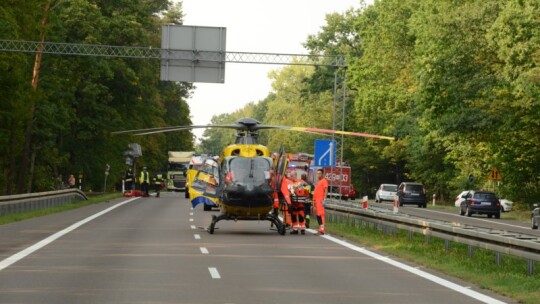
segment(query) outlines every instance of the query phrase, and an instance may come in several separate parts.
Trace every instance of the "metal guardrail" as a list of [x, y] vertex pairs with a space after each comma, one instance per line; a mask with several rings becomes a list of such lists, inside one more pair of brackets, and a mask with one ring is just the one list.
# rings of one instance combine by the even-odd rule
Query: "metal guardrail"
[[87, 196], [80, 189], [68, 189], [63, 190], [35, 193], [5, 196], [0, 196], [0, 216], [34, 211], [69, 204], [75, 201], [88, 200]]
[[359, 221], [364, 221], [373, 223], [375, 227], [379, 226], [384, 230], [388, 230], [388, 228], [405, 230], [409, 231], [409, 235], [414, 232], [424, 234], [427, 242], [431, 236], [446, 240], [445, 245], [448, 249], [450, 241], [469, 245], [470, 255], [472, 255], [472, 248], [476, 247], [494, 251], [497, 255], [497, 261], [499, 261], [501, 253], [519, 257], [528, 260], [529, 275], [534, 272], [534, 261], [540, 261], [540, 237], [533, 235], [511, 232], [495, 229], [484, 228], [452, 222], [441, 221], [417, 217], [401, 213], [394, 214], [391, 210], [371, 207], [364, 209], [354, 206], [346, 206], [342, 204], [328, 204], [326, 209], [351, 217]]

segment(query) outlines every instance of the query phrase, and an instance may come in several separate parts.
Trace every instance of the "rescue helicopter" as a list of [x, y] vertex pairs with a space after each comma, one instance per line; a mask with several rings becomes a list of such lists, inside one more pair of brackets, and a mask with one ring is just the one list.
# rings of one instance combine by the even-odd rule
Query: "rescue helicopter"
[[268, 129], [274, 129], [323, 134], [339, 134], [380, 139], [395, 140], [391, 137], [362, 133], [313, 128], [263, 125], [257, 120], [252, 118], [243, 118], [232, 124], [214, 125], [198, 125], [145, 129], [113, 132], [113, 134], [131, 133], [135, 135], [145, 135], [190, 129], [205, 128], [223, 128], [236, 130], [236, 138], [235, 143], [227, 146], [222, 151], [218, 160], [211, 158], [206, 159], [198, 171], [190, 188], [190, 197], [193, 202], [216, 202], [220, 209], [220, 214], [212, 216], [211, 224], [205, 229], [211, 234], [215, 232], [217, 222], [222, 220], [247, 221], [269, 221], [276, 227], [279, 234], [284, 235], [286, 230], [285, 223], [273, 212], [274, 195], [275, 189], [280, 189], [282, 180], [286, 171], [288, 158], [283, 146], [277, 154], [273, 155], [267, 147], [258, 143], [258, 131]]

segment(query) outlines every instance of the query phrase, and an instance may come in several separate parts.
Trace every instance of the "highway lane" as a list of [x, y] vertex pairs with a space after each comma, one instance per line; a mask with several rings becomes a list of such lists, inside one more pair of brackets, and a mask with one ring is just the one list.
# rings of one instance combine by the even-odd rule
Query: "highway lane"
[[[452, 278], [444, 278], [427, 270], [404, 264], [328, 236], [320, 237], [311, 232], [304, 236], [283, 236], [269, 229], [269, 222], [219, 222], [215, 234], [211, 235], [199, 227], [206, 227], [215, 211], [204, 212], [201, 205], [192, 210], [182, 193], [163, 193], [161, 198], [142, 198], [120, 205], [124, 199], [12, 224], [0, 226], [0, 303], [284, 303], [477, 303], [509, 300], [480, 290], [476, 287]], [[2, 269], [1, 264], [18, 252], [86, 218], [114, 206], [118, 207], [60, 236], [43, 247]]]
[[[512, 211], [505, 213], [501, 213], [501, 219], [489, 218], [485, 215], [474, 214], [472, 217], [462, 216], [458, 213], [459, 208], [452, 208], [451, 210], [434, 208], [429, 205], [425, 208], [419, 208], [413, 205], [406, 205], [398, 208], [399, 212], [415, 216], [450, 222], [455, 223], [460, 223], [464, 225], [471, 225], [481, 227], [531, 235], [535, 235], [540, 237], [540, 230], [532, 230], [529, 223], [525, 223], [509, 218], [512, 214]], [[380, 203], [370, 202], [370, 206], [385, 208], [389, 210], [393, 210], [393, 204], [390, 202], [386, 202]]]

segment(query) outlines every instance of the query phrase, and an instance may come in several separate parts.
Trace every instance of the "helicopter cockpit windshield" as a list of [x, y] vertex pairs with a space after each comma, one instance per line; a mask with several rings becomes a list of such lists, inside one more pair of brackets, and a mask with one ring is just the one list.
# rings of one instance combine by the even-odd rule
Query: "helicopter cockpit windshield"
[[270, 174], [272, 167], [273, 160], [269, 157], [256, 157], [252, 158], [238, 157], [227, 157], [223, 163], [223, 169], [225, 176], [225, 184], [235, 184], [247, 186], [247, 187], [252, 186], [258, 187], [269, 184]]

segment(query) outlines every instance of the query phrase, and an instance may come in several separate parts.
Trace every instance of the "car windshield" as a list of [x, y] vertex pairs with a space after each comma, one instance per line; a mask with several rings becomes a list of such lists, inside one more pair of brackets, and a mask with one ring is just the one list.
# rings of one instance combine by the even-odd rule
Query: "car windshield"
[[406, 185], [405, 189], [407, 190], [405, 191], [414, 192], [422, 192], [423, 190], [423, 186], [421, 185], [417, 185], [411, 184], [413, 185]]
[[473, 198], [484, 199], [496, 199], [496, 195], [493, 193], [489, 193], [481, 192], [479, 193], [475, 193], [473, 197]]
[[171, 171], [186, 171], [187, 169], [187, 163], [169, 163], [168, 166], [168, 170]]
[[383, 185], [382, 190], [386, 191], [395, 192], [397, 191], [397, 185]]

